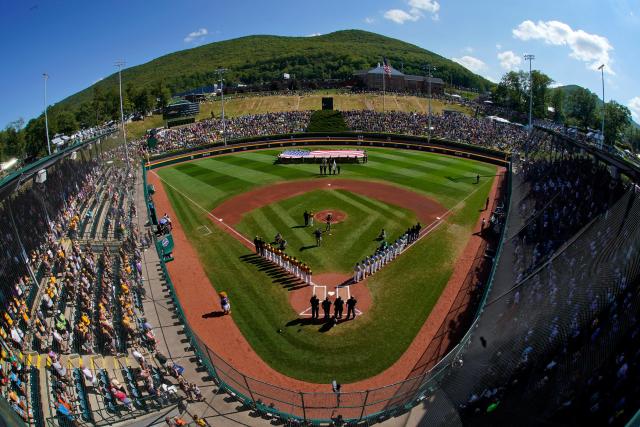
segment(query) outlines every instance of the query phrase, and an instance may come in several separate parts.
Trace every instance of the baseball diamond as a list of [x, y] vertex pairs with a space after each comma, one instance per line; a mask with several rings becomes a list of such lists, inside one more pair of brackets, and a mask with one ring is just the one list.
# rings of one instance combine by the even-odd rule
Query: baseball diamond
[[[439, 327], [436, 319], [426, 322], [451, 278], [459, 259], [474, 237], [487, 197], [495, 191], [496, 176], [502, 173], [494, 166], [473, 161], [424, 153], [373, 148], [368, 150], [369, 163], [344, 165], [339, 179], [318, 176], [315, 164], [273, 164], [279, 150], [264, 150], [233, 154], [173, 165], [150, 172], [148, 180], [156, 186], [156, 208], [172, 216], [177, 252], [193, 247], [194, 256], [181, 256], [168, 266], [179, 295], [193, 324], [202, 326], [205, 336], [211, 336], [210, 346], [229, 360], [239, 361], [255, 353], [257, 359], [241, 363], [258, 379], [280, 376], [285, 384], [296, 384], [308, 390], [326, 390], [321, 384], [336, 378], [345, 383], [344, 390], [359, 390], [376, 383], [376, 375], [385, 373], [385, 381], [402, 380], [413, 370], [410, 361], [419, 359], [419, 349], [411, 349], [402, 362], [402, 367], [394, 365], [408, 350], [423, 326], [432, 332]], [[336, 286], [340, 283], [316, 283], [308, 285], [285, 272], [278, 273], [264, 267], [246, 242], [258, 234], [273, 245], [277, 233], [287, 242], [286, 253], [311, 266], [314, 273], [351, 273], [355, 264], [373, 252], [382, 243], [378, 236], [383, 228], [392, 243], [419, 219], [424, 224], [425, 237], [364, 282], [352, 284], [350, 292], [358, 298], [358, 288], [366, 287], [373, 297], [365, 316], [355, 322], [340, 322], [333, 328], [300, 317], [290, 306], [287, 294], [299, 292], [311, 297], [309, 286]], [[348, 213], [347, 221], [335, 225], [329, 236], [324, 223], [305, 227], [302, 214], [306, 210], [338, 209]], [[205, 314], [218, 310], [215, 294], [223, 290], [229, 294], [233, 305], [232, 318], [202, 318]], [[211, 212], [212, 223], [218, 224], [211, 235], [203, 237], [195, 225], [204, 213], [201, 208]], [[241, 346], [219, 346], [213, 338], [220, 333], [246, 343]], [[322, 245], [316, 247], [312, 233], [315, 226], [322, 227]], [[441, 317], [448, 311], [444, 305], [437, 314]], [[372, 343], [387, 343], [382, 349]], [[483, 178], [476, 184], [477, 174]]]

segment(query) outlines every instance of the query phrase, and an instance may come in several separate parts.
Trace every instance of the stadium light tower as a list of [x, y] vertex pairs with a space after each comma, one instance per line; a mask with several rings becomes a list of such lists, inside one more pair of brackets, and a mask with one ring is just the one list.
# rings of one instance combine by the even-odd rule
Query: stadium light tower
[[47, 81], [49, 77], [47, 73], [43, 73], [44, 85], [44, 106], [45, 124], [45, 128], [46, 136], [48, 151], [48, 155], [51, 155], [51, 149], [49, 131], [48, 127], [47, 100]]
[[118, 67], [119, 81], [120, 107], [121, 113], [121, 120], [124, 143], [126, 161], [129, 165], [129, 161], [128, 148], [126, 138], [126, 131], [124, 119], [123, 105], [122, 88], [122, 84], [121, 73], [122, 67], [126, 62], [122, 60], [118, 60], [114, 65]]
[[436, 70], [436, 67], [426, 64], [424, 67], [427, 73], [428, 79], [428, 132], [428, 138], [430, 141], [432, 130], [431, 117], [432, 111], [431, 107], [432, 89], [432, 72]]
[[601, 71], [602, 81], [602, 114], [601, 135], [601, 142], [603, 146], [604, 144], [604, 139], [605, 117], [605, 102], [604, 81], [604, 70], [605, 64], [603, 64], [597, 69]]
[[223, 128], [223, 141], [225, 146], [227, 145], [226, 132], [225, 110], [224, 109], [224, 98], [223, 77], [224, 73], [229, 70], [223, 68], [219, 68], [215, 70], [219, 77], [220, 82], [221, 100], [221, 116]]
[[529, 74], [530, 80], [529, 82], [530, 86], [530, 92], [529, 113], [529, 129], [531, 132], [532, 128], [532, 99], [533, 101], [532, 94], [533, 83], [532, 78], [532, 62], [535, 58], [536, 57], [532, 54], [524, 54], [524, 59], [529, 61], [530, 65], [530, 70]]

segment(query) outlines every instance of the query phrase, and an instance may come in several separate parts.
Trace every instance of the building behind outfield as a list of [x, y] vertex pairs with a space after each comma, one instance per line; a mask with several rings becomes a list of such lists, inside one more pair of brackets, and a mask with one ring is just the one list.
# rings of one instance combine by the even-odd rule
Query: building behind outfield
[[384, 87], [390, 91], [403, 91], [428, 93], [429, 89], [429, 81], [431, 81], [431, 90], [432, 94], [444, 94], [444, 83], [442, 79], [438, 78], [405, 74], [390, 66], [390, 74], [385, 75], [383, 65], [379, 65], [369, 70], [362, 70], [354, 72], [354, 76], [365, 88], [373, 90], [383, 90], [383, 75], [385, 78]]

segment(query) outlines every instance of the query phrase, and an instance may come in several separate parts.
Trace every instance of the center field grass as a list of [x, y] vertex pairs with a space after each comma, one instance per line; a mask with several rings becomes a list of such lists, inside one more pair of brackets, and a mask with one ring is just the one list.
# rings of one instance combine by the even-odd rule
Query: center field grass
[[[241, 98], [225, 98], [225, 116], [229, 117], [276, 112], [310, 110], [321, 110], [321, 98], [328, 95], [321, 91], [302, 96], [288, 96], [284, 95], [264, 96], [249, 96]], [[334, 96], [334, 108], [341, 111], [352, 110], [370, 110], [383, 111], [383, 103], [382, 96], [378, 94], [338, 94], [329, 92], [329, 96]], [[385, 98], [384, 106], [387, 111], [417, 112], [426, 113], [428, 109], [426, 98], [411, 96], [402, 96], [388, 93]], [[136, 139], [142, 137], [148, 129], [165, 126], [161, 114], [157, 114], [140, 121], [132, 122], [127, 124], [127, 134], [132, 138]], [[198, 120], [221, 116], [221, 102], [217, 100], [212, 102], [206, 102], [200, 105], [200, 113], [197, 117]], [[432, 110], [434, 114], [440, 114], [445, 109], [455, 110], [468, 114], [474, 113], [468, 108], [457, 104], [448, 104], [440, 100], [432, 99]]]
[[[319, 190], [285, 200], [254, 210], [246, 215], [236, 229], [249, 238], [258, 235], [271, 241], [279, 231], [288, 242], [286, 252], [309, 265], [315, 273], [331, 272], [352, 273], [355, 263], [374, 253], [380, 242], [376, 239], [383, 227], [391, 243], [418, 220], [413, 212], [356, 194], [340, 190]], [[321, 247], [316, 247], [313, 232], [316, 228], [325, 229], [325, 224], [316, 221], [313, 227], [304, 227], [303, 214], [305, 210], [316, 212], [337, 209], [347, 214], [346, 220], [332, 226], [331, 235], [324, 233]]]
[[[216, 227], [209, 227], [213, 232], [205, 237], [198, 230], [199, 226], [211, 223], [203, 211], [186, 197], [209, 211], [229, 197], [259, 187], [285, 180], [317, 179], [317, 165], [273, 165], [277, 150], [249, 152], [175, 165], [158, 171], [179, 221], [200, 257], [201, 263], [215, 289], [228, 291], [233, 307], [233, 319], [258, 355], [275, 369], [286, 375], [311, 382], [328, 383], [334, 378], [343, 383], [353, 382], [376, 375], [393, 364], [408, 347], [425, 321], [447, 283], [457, 259], [474, 228], [496, 173], [495, 166], [468, 160], [420, 152], [368, 148], [369, 162], [364, 165], [344, 165], [340, 178], [365, 179], [387, 181], [434, 198], [446, 208], [456, 208], [442, 225], [369, 280], [367, 284], [374, 304], [362, 317], [339, 325], [323, 333], [320, 326], [301, 322], [288, 302], [289, 290], [262, 272], [254, 255], [234, 238]], [[476, 173], [482, 176], [480, 184], [474, 184]], [[208, 343], [214, 350], [223, 343]]]

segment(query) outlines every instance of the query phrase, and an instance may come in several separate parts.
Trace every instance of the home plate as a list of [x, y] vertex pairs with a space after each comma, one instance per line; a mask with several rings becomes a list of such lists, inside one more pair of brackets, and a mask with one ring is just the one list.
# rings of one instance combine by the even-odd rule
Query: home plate
[[326, 184], [329, 186], [331, 186], [331, 183], [328, 183], [330, 184]]
[[328, 292], [327, 292], [329, 296], [331, 296], [335, 295], [335, 292], [331, 291], [330, 291]]

